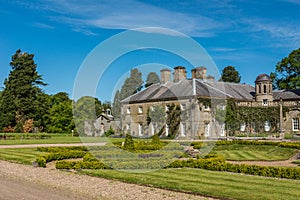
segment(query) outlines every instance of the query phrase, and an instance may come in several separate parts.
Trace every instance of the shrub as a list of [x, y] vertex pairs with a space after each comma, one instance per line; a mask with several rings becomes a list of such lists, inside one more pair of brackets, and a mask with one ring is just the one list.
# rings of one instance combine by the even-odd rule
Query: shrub
[[37, 163], [39, 167], [46, 167], [46, 163], [50, 162], [54, 160], [60, 160], [72, 158], [83, 158], [85, 156], [86, 152], [80, 151], [65, 151], [61, 152], [51, 153], [40, 155], [36, 158], [36, 163]]
[[126, 150], [132, 150], [130, 151], [134, 150], [134, 144], [132, 136], [130, 134], [126, 134], [124, 145], [123, 149], [124, 148]]
[[160, 139], [158, 134], [154, 134], [151, 139], [152, 139], [151, 143], [154, 144], [160, 144]]
[[115, 132], [111, 126], [109, 130], [105, 132], [105, 136], [108, 137], [115, 134]]

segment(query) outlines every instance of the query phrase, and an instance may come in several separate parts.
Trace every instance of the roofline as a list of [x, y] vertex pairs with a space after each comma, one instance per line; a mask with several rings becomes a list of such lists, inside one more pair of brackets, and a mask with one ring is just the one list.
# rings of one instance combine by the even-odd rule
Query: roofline
[[197, 98], [202, 97], [200, 98], [215, 99], [231, 99], [231, 97], [224, 97], [226, 98], [220, 97], [204, 96], [198, 95], [196, 96], [192, 95], [190, 96], [186, 96], [178, 98], [174, 97], [166, 98], [153, 99], [149, 99], [137, 101], [123, 102], [121, 102], [122, 105], [127, 104], [145, 103], [154, 102], [163, 101], [179, 100], [183, 100]]

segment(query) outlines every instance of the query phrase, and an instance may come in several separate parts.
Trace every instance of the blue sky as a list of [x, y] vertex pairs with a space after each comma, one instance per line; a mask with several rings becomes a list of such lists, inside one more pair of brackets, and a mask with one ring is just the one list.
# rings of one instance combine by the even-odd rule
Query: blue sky
[[[18, 49], [35, 54], [35, 60], [38, 66], [38, 72], [43, 75], [44, 81], [49, 84], [43, 89], [51, 95], [61, 91], [67, 92], [72, 96], [73, 87], [76, 76], [84, 60], [98, 44], [111, 37], [126, 30], [144, 27], [159, 27], [173, 29], [191, 37], [201, 45], [211, 57], [220, 71], [227, 65], [234, 65], [242, 77], [241, 82], [253, 85], [256, 76], [261, 73], [269, 73], [275, 69], [276, 63], [286, 56], [293, 50], [300, 47], [300, 0], [249, 1], [243, 0], [237, 1], [231, 0], [193, 1], [186, 0], [176, 1], [161, 1], [157, 0], [143, 1], [131, 0], [127, 1], [101, 0], [81, 1], [77, 0], [16, 0], [0, 0], [0, 82], [3, 87], [3, 80], [8, 76], [10, 69], [9, 63], [12, 55]], [[115, 82], [121, 82], [131, 68], [148, 63], [159, 63], [172, 67], [179, 65], [189, 65], [184, 59], [162, 52], [136, 51], [136, 54], [132, 53], [121, 57], [112, 64], [114, 70], [107, 70], [104, 83], [100, 83], [96, 95], [101, 100], [111, 100], [113, 92], [117, 86]], [[159, 67], [154, 70], [159, 71]]]

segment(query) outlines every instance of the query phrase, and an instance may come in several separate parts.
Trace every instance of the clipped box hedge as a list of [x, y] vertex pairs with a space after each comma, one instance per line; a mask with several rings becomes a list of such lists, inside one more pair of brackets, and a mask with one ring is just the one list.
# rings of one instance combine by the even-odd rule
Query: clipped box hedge
[[56, 160], [60, 160], [74, 158], [83, 158], [87, 152], [81, 151], [63, 151], [61, 152], [51, 153], [39, 155], [36, 159], [36, 163], [37, 163], [39, 167], [46, 167], [46, 163]]

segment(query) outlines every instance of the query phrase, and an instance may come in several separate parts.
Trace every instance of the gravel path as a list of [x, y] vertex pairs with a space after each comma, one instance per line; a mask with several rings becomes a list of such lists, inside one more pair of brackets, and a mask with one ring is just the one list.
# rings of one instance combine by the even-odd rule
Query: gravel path
[[64, 200], [75, 199], [124, 199], [128, 200], [132, 199], [157, 200], [164, 199], [168, 200], [203, 199], [212, 199], [210, 198], [177, 192], [125, 183], [113, 180], [111, 180], [66, 172], [45, 168], [36, 168], [29, 166], [18, 164], [0, 160], [0, 195], [0, 199], [9, 199], [13, 200], [18, 199], [27, 199], [31, 200], [40, 199], [60, 199]]

